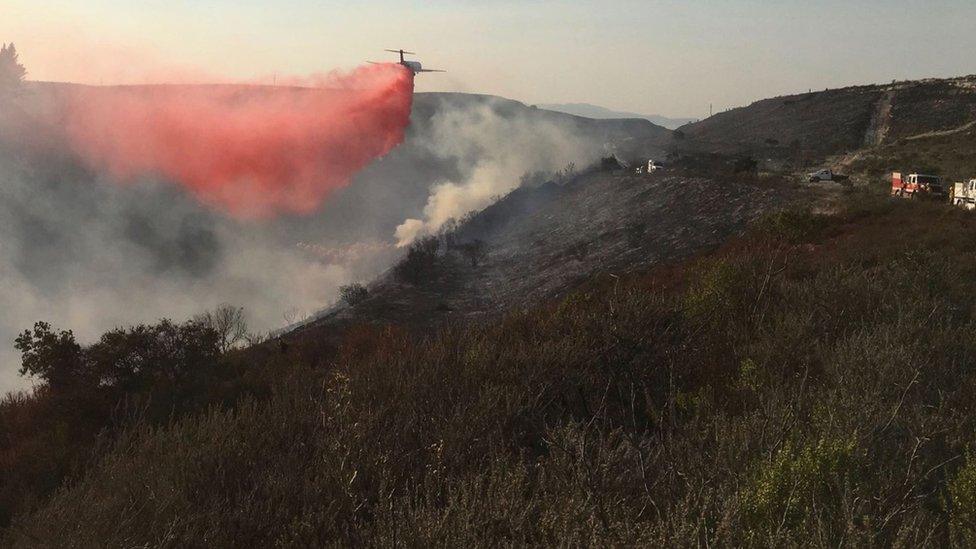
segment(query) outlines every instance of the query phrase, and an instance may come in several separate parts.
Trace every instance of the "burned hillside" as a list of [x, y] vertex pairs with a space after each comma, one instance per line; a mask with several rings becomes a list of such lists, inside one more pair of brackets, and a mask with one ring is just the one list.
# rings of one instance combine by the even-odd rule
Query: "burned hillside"
[[[295, 336], [306, 337], [335, 325], [353, 322], [392, 322], [410, 326], [430, 326], [461, 317], [483, 317], [564, 295], [587, 279], [600, 274], [618, 276], [682, 258], [716, 246], [743, 229], [747, 223], [797, 197], [790, 189], [709, 179], [681, 173], [634, 176], [629, 170], [607, 171], [596, 170], [533, 186], [520, 188], [422, 245], [435, 247], [424, 255], [428, 266], [411, 280], [398, 275], [395, 267], [369, 286], [369, 297], [351, 307], [342, 305], [296, 332]], [[471, 246], [478, 246], [478, 256], [472, 261]]]

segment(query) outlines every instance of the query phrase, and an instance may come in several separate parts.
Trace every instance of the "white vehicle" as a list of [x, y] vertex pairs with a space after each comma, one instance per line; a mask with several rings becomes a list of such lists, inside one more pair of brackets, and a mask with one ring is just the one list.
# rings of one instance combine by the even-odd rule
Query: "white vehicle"
[[972, 179], [967, 182], [956, 182], [953, 187], [952, 202], [955, 205], [964, 207], [967, 209], [976, 209], [976, 179]]
[[659, 170], [664, 170], [664, 164], [653, 160], [648, 160], [645, 166], [642, 164], [637, 166], [635, 173], [639, 175], [642, 174], [649, 174]]
[[816, 172], [808, 174], [808, 181], [811, 182], [834, 181], [843, 181], [849, 178], [846, 176], [834, 173], [831, 169], [823, 169]]

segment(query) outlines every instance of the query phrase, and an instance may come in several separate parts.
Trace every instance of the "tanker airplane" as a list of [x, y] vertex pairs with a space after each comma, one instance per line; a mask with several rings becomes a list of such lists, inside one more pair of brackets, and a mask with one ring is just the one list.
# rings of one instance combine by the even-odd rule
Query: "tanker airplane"
[[[420, 61], [406, 61], [404, 58], [404, 54], [409, 54], [414, 55], [414, 53], [406, 51], [402, 49], [397, 50], [387, 49], [386, 51], [399, 54], [399, 64], [409, 69], [414, 74], [425, 72], [447, 72], [443, 70], [429, 69], [424, 69]], [[375, 62], [369, 62], [375, 64], [380, 64]]]

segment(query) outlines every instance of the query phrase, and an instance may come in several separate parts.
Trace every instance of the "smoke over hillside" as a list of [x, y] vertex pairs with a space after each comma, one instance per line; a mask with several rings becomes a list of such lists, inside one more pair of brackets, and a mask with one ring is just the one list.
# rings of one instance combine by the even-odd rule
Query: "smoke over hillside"
[[0, 389], [14, 386], [17, 357], [12, 348], [13, 336], [39, 319], [73, 330], [86, 341], [113, 327], [168, 317], [181, 320], [225, 302], [245, 305], [253, 330], [267, 330], [286, 324], [286, 317], [329, 303], [339, 284], [373, 273], [365, 263], [348, 264], [339, 257], [330, 262], [320, 261], [276, 233], [270, 225], [251, 226], [217, 215], [167, 182], [144, 180], [121, 189], [68, 163], [49, 167], [23, 167], [7, 155], [0, 156], [0, 298], [5, 313], [0, 317]]
[[581, 132], [566, 120], [541, 118], [532, 116], [509, 117], [499, 116], [496, 105], [489, 101], [462, 108], [439, 110], [431, 120], [431, 129], [423, 144], [432, 154], [455, 159], [464, 167], [459, 177], [435, 182], [430, 188], [430, 194], [423, 209], [423, 218], [408, 218], [394, 230], [398, 246], [405, 246], [420, 236], [436, 232], [444, 223], [485, 207], [496, 197], [503, 195], [517, 187], [523, 174], [536, 171], [555, 172], [573, 163], [581, 167], [597, 159], [605, 146], [594, 135]]
[[[240, 212], [214, 194], [213, 201], [162, 173], [133, 177], [120, 185], [113, 170], [75, 152], [75, 147], [57, 138], [65, 132], [37, 126], [36, 119], [50, 120], [53, 99], [70, 93], [69, 86], [32, 84], [19, 99], [17, 109], [25, 114], [12, 121], [11, 110], [0, 111], [0, 305], [0, 390], [24, 385], [15, 372], [20, 361], [11, 344], [16, 334], [38, 320], [46, 320], [88, 341], [110, 328], [167, 317], [180, 320], [227, 302], [245, 307], [253, 332], [279, 328], [333, 303], [340, 284], [373, 279], [398, 257], [393, 232], [406, 219], [418, 219], [425, 230], [480, 206], [514, 186], [524, 172], [560, 169], [571, 161], [581, 166], [604, 151], [609, 130], [603, 124], [534, 110], [514, 102], [480, 96], [419, 94], [404, 143], [354, 176], [347, 187], [334, 189], [327, 199], [305, 213], [294, 212], [284, 192], [263, 204], [248, 201]], [[276, 214], [257, 218], [225, 215], [229, 212]], [[307, 151], [315, 161], [324, 151]]]

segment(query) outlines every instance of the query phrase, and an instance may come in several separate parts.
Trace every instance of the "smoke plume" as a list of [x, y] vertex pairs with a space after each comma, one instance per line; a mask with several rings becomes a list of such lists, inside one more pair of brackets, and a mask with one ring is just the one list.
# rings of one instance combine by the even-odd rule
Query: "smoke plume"
[[315, 81], [315, 87], [207, 86], [138, 86], [103, 88], [78, 87], [67, 98], [65, 131], [72, 150], [92, 169], [125, 183], [151, 175], [176, 182], [205, 204], [239, 218], [266, 218], [282, 212], [306, 214], [314, 211], [335, 190], [348, 184], [355, 173], [402, 142], [412, 109], [413, 73], [396, 63], [366, 66], [347, 74], [334, 73]]
[[398, 246], [403, 247], [419, 237], [434, 233], [450, 219], [458, 219], [469, 212], [481, 209], [518, 186], [523, 175], [530, 172], [555, 172], [572, 163], [583, 166], [595, 160], [602, 151], [601, 144], [568, 123], [539, 116], [502, 116], [498, 114], [512, 106], [502, 101], [489, 99], [482, 102], [461, 108], [441, 108], [433, 118], [431, 131], [425, 145], [433, 154], [457, 160], [461, 167], [461, 178], [433, 183], [423, 211], [423, 219], [408, 218], [396, 228], [394, 234]]

